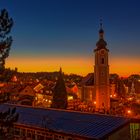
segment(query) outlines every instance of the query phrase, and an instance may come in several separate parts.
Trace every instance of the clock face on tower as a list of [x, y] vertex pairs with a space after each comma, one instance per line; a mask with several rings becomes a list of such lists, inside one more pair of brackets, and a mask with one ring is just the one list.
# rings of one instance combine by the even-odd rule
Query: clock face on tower
[[104, 55], [105, 54], [105, 50], [102, 49], [100, 52], [101, 55]]

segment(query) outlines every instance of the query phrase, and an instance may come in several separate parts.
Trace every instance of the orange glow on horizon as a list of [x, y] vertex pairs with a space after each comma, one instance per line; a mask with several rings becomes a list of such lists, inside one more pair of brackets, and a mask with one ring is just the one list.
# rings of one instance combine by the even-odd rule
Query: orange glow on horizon
[[[54, 58], [56, 57], [51, 58], [43, 57], [33, 58], [29, 57], [23, 58], [17, 57], [19, 58], [12, 57], [8, 57], [10, 58], [6, 59], [6, 67], [11, 67], [9, 68], [14, 69], [16, 66], [18, 69], [18, 71], [23, 72], [49, 72], [58, 71], [61, 66], [63, 71], [63, 72], [67, 74], [73, 73], [85, 76], [86, 75], [89, 73], [94, 72], [94, 58], [93, 56], [91, 57], [75, 57], [69, 58], [71, 57], [64, 58], [60, 57]], [[123, 57], [115, 58], [114, 57], [109, 59], [110, 71], [110, 73], [116, 73], [120, 75], [121, 76], [128, 76], [132, 74], [139, 74], [140, 72], [140, 68], [139, 59], [137, 58], [125, 58]]]
[[126, 77], [132, 74], [140, 74], [140, 67], [139, 60], [140, 58], [136, 58], [124, 57], [120, 57], [114, 58], [115, 57], [111, 58], [110, 63], [110, 73], [116, 73], [120, 75], [121, 76]]

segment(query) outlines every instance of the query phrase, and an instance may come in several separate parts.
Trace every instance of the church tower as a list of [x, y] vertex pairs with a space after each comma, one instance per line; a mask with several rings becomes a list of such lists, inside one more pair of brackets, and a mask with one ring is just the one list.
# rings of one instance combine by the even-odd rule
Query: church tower
[[94, 75], [94, 82], [96, 97], [96, 110], [104, 110], [106, 112], [110, 110], [110, 95], [109, 78], [109, 72], [108, 57], [108, 53], [109, 51], [106, 46], [108, 45], [104, 39], [104, 31], [102, 27], [102, 23], [100, 23], [99, 38], [98, 42], [96, 44], [96, 48], [94, 49], [95, 57]]

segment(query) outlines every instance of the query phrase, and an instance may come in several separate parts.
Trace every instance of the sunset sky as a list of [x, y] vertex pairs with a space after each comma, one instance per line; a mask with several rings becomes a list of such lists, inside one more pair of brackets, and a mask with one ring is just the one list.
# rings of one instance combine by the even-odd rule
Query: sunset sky
[[103, 20], [103, 26], [105, 33], [105, 39], [108, 44], [108, 48], [110, 51], [109, 55], [110, 73], [117, 73], [121, 76], [127, 76], [134, 73], [140, 74], [140, 7], [140, 0], [0, 0], [0, 9], [6, 8], [14, 21], [14, 25], [11, 34], [13, 38], [13, 43], [11, 49], [10, 55], [6, 61], [6, 67], [14, 68], [17, 67], [19, 71], [25, 72], [48, 71], [58, 71], [60, 66], [65, 73], [74, 73], [82, 75], [87, 75], [89, 72], [93, 72], [94, 61], [94, 57], [93, 50], [98, 39], [99, 21], [101, 16]]

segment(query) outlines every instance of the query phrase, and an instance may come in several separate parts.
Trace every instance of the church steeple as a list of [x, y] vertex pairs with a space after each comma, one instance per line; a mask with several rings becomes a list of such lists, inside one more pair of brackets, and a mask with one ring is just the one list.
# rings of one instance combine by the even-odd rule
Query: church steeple
[[104, 37], [104, 33], [103, 26], [102, 19], [100, 19], [100, 26], [99, 35], [99, 39], [103, 39]]
[[109, 51], [106, 46], [108, 45], [104, 39], [104, 32], [101, 20], [100, 22], [99, 37], [99, 39], [96, 44], [96, 48], [94, 49], [95, 57], [94, 74], [94, 88], [96, 95], [96, 109], [97, 111], [104, 110], [106, 112], [108, 112], [110, 108], [110, 94], [109, 77], [109, 70], [108, 57], [108, 53]]
[[106, 48], [107, 44], [107, 43], [104, 39], [104, 33], [102, 20], [100, 20], [100, 24], [99, 35], [99, 39], [96, 44], [96, 49], [94, 49], [94, 51], [98, 51], [99, 50], [104, 49], [108, 51], [110, 51]]
[[59, 73], [62, 74], [62, 68], [60, 67]]

